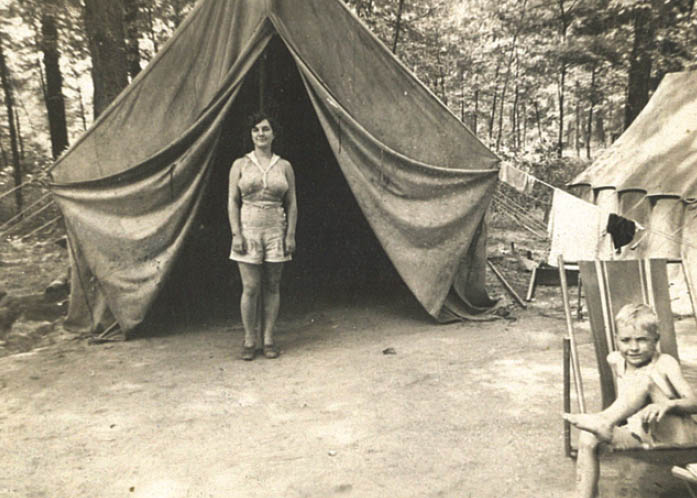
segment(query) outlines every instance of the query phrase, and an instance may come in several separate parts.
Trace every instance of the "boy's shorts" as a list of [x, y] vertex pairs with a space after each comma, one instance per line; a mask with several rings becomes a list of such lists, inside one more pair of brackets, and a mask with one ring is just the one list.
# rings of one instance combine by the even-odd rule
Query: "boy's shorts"
[[246, 253], [235, 252], [232, 248], [229, 257], [233, 260], [253, 264], [261, 264], [265, 262], [286, 262], [292, 259], [291, 255], [285, 253], [285, 240], [286, 224], [285, 213], [282, 207], [258, 207], [253, 205], [243, 204], [240, 215], [241, 221], [241, 231], [246, 243]]

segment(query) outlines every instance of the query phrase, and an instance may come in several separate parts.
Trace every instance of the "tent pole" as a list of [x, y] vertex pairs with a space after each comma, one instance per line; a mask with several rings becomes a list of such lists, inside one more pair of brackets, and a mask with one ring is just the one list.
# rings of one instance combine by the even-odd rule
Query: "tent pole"
[[260, 58], [258, 69], [259, 95], [259, 111], [265, 111], [267, 87], [268, 87], [267, 81], [268, 79], [268, 62], [267, 53], [263, 52]]

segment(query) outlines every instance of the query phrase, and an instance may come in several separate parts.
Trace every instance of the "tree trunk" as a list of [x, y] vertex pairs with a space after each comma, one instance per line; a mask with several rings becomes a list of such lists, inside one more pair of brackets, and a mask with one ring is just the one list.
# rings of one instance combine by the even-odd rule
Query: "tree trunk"
[[171, 0], [172, 16], [174, 27], [175, 30], [180, 25], [184, 18], [183, 14], [183, 9], [181, 4], [181, 0]]
[[[0, 80], [4, 93], [11, 147], [13, 170], [15, 188], [22, 184], [22, 168], [18, 146], [17, 134], [15, 126], [15, 113], [14, 102], [9, 70], [6, 64], [2, 42], [2, 38], [0, 35]], [[23, 205], [22, 189], [18, 187], [15, 191], [15, 198], [16, 212], [21, 213]]]
[[404, 0], [399, 0], [398, 8], [397, 12], [393, 38], [392, 51], [393, 54], [396, 54], [401, 28], [402, 14], [403, 12]]
[[495, 83], [493, 99], [492, 104], [491, 111], [489, 119], [489, 131], [488, 129], [489, 140], [492, 140], [493, 136], [493, 132], [495, 117], [496, 110], [497, 106], [498, 88], [497, 84], [500, 70], [500, 66], [498, 62], [495, 71], [495, 76], [493, 80]]
[[519, 102], [519, 87], [517, 81], [516, 82], [514, 93], [514, 98], [511, 113], [512, 144], [514, 152], [518, 150], [519, 142], [519, 126], [518, 122]]
[[59, 64], [58, 35], [56, 24], [56, 11], [57, 7], [56, 0], [46, 0], [41, 19], [42, 47], [46, 81], [45, 100], [47, 111], [53, 158], [55, 160], [68, 145], [68, 138], [64, 98], [62, 91], [63, 79]]
[[594, 133], [596, 137], [596, 140], [600, 143], [605, 147], [607, 140], [605, 129], [605, 121], [602, 112], [596, 112], [595, 122], [595, 126]]
[[528, 118], [527, 111], [527, 100], [524, 99], [522, 105], [523, 127], [521, 145], [521, 151], [525, 151], [527, 143]]
[[[511, 71], [511, 67], [513, 55], [511, 58], [508, 63], [507, 68], [506, 75], [504, 80], [504, 84], [500, 98], [500, 108], [498, 120], [498, 130], [496, 144], [496, 150], [499, 150], [501, 145], [503, 129], [503, 120], [505, 101], [506, 94], [510, 79]], [[515, 37], [513, 43], [516, 44]]]
[[541, 127], [541, 123], [539, 105], [537, 100], [536, 99], [534, 103], [535, 109], [535, 113], [536, 121], [538, 132], [538, 138], [541, 143], [543, 138], [542, 136]]
[[474, 95], [475, 104], [472, 123], [472, 130], [475, 135], [477, 134], [478, 115], [479, 111], [479, 89], [477, 88]]
[[141, 34], [140, 32], [139, 15], [140, 0], [124, 0], [124, 20], [126, 32], [126, 45], [128, 69], [129, 75], [132, 81], [141, 70], [140, 61], [139, 39]]
[[20, 160], [23, 164], [25, 157], [25, 150], [22, 132], [21, 129], [21, 125], [19, 117], [19, 112], [15, 112], [16, 129], [16, 133], [19, 149], [19, 154]]
[[157, 41], [157, 37], [154, 26], [153, 11], [153, 6], [150, 4], [145, 7], [146, 15], [147, 19], [148, 35], [153, 46], [153, 55], [159, 51], [159, 46]]
[[92, 61], [92, 76], [94, 88], [94, 95], [93, 102], [95, 119], [101, 114], [128, 83], [127, 74], [127, 62], [123, 18], [123, 0], [84, 0], [84, 18], [85, 28], [89, 42], [89, 49]]
[[2, 141], [0, 141], [0, 170], [2, 170], [7, 166], [8, 166], [9, 162], [6, 151], [2, 144]]
[[650, 78], [652, 63], [651, 51], [653, 47], [656, 29], [656, 20], [650, 8], [637, 8], [634, 14], [634, 38], [629, 67], [624, 122], [624, 129], [627, 129], [649, 100]]
[[[580, 104], [580, 99], [578, 96], [579, 92], [578, 91], [575, 100], [575, 138], [574, 136], [575, 142], [576, 156], [580, 158], [581, 152], [581, 136], [582, 122]], [[576, 83], [577, 88], [580, 86], [577, 81]]]
[[562, 65], [559, 76], [558, 91], [559, 118], [558, 133], [557, 155], [560, 159], [563, 155], [564, 121], [564, 110], [565, 88], [566, 67], [563, 62]]
[[595, 87], [597, 71], [596, 65], [594, 64], [591, 70], [591, 92], [590, 103], [587, 121], [586, 138], [586, 157], [589, 161], [591, 158], [591, 144], [593, 132], [593, 119], [594, 109], [596, 104]]

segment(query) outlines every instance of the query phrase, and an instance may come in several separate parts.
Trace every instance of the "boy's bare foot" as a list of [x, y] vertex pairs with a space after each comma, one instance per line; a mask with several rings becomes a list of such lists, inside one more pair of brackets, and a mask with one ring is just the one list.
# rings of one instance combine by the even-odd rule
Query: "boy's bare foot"
[[599, 414], [579, 414], [563, 413], [562, 417], [572, 425], [578, 428], [592, 433], [595, 435], [602, 441], [608, 442], [612, 440], [613, 425], [607, 421], [604, 417]]

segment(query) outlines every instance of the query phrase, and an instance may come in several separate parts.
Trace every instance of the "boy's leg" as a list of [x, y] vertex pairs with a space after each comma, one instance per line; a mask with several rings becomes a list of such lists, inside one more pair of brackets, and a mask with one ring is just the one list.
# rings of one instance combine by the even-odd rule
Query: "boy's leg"
[[601, 441], [610, 441], [612, 437], [612, 431], [613, 427], [637, 412], [646, 405], [649, 393], [650, 381], [648, 378], [643, 378], [641, 382], [625, 392], [620, 394], [616, 400], [602, 412], [589, 414], [563, 414], [563, 418], [573, 425], [580, 429], [595, 434]]
[[599, 439], [592, 433], [585, 431], [581, 431], [578, 442], [578, 450], [576, 468], [576, 494], [577, 498], [594, 498], [598, 496], [598, 486], [599, 472], [598, 451]]

